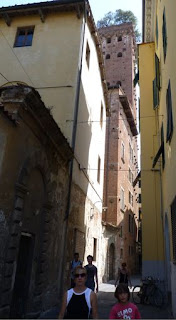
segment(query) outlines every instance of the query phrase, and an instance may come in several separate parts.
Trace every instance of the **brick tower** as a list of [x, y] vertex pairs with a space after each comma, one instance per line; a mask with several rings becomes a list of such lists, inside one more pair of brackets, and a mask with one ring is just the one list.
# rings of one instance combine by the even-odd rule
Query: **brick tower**
[[136, 241], [137, 237], [139, 204], [138, 203], [138, 192], [137, 187], [133, 188], [133, 182], [137, 174], [138, 167], [137, 152], [137, 120], [136, 91], [134, 87], [133, 82], [135, 71], [135, 61], [136, 45], [133, 27], [131, 23], [125, 23], [120, 25], [115, 25], [99, 29], [99, 33], [101, 40], [105, 66], [106, 79], [109, 90], [109, 100], [111, 108], [111, 115], [107, 118], [106, 135], [105, 171], [104, 194], [104, 205], [106, 209], [103, 214], [103, 223], [105, 227], [105, 233], [108, 240], [107, 249], [107, 260], [106, 277], [110, 280], [115, 278], [119, 267], [124, 260], [133, 274], [138, 268], [138, 259]]

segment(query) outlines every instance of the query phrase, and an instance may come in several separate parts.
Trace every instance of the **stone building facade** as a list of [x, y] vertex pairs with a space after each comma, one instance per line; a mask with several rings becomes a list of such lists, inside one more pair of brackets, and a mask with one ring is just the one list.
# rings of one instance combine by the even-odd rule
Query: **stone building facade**
[[127, 23], [119, 25], [107, 27], [99, 29], [105, 66], [106, 78], [109, 90], [109, 101], [111, 108], [111, 116], [107, 117], [106, 126], [106, 143], [105, 166], [104, 203], [106, 209], [103, 215], [103, 219], [105, 227], [105, 233], [108, 240], [106, 276], [107, 279], [114, 279], [121, 262], [125, 261], [132, 273], [138, 271], [137, 237], [138, 221], [138, 187], [133, 188], [133, 183], [138, 171], [137, 140], [137, 102], [136, 92], [133, 83], [135, 72], [135, 61], [136, 45], [132, 23]]
[[1, 88], [0, 95], [0, 214], [0, 318], [8, 318], [37, 317], [42, 310], [46, 310], [58, 303], [59, 291], [58, 273], [61, 267], [60, 249], [62, 240], [62, 223], [64, 215], [68, 190], [68, 164], [73, 155], [72, 151], [50, 113], [42, 101], [37, 91], [27, 86], [15, 86]]
[[[60, 249], [60, 262], [62, 266], [58, 271], [58, 279], [57, 284], [60, 288], [60, 292], [69, 287], [70, 283], [70, 272], [69, 267], [75, 251], [79, 252], [81, 260], [86, 264], [88, 254], [94, 255], [94, 263], [98, 268], [99, 281], [101, 282], [104, 272], [105, 263], [104, 259], [102, 229], [103, 186], [104, 180], [104, 156], [105, 148], [106, 116], [109, 112], [107, 98], [108, 94], [103, 64], [103, 59], [99, 39], [89, 3], [83, 0], [57, 0], [37, 3], [0, 8], [0, 28], [2, 32], [0, 38], [0, 68], [1, 72], [0, 79], [0, 85], [4, 86], [10, 83], [23, 83], [34, 88], [39, 93], [44, 104], [51, 109], [54, 120], [67, 140], [74, 155], [69, 164], [68, 196], [60, 225], [56, 224], [58, 231], [52, 234], [61, 234], [63, 238], [58, 238]], [[65, 177], [59, 176], [59, 180], [65, 181]], [[60, 200], [65, 201], [64, 193]]]

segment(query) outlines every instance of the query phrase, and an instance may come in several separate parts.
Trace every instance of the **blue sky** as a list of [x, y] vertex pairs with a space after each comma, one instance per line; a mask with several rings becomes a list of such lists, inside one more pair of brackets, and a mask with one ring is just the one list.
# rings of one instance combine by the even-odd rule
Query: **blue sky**
[[[137, 18], [138, 20], [138, 26], [140, 33], [142, 29], [142, 0], [89, 0], [89, 2], [91, 6], [94, 18], [96, 22], [100, 19], [103, 18], [104, 15], [110, 11], [114, 12], [114, 11], [118, 9], [127, 10], [131, 10]], [[22, 4], [38, 2], [44, 2], [41, 0], [0, 0], [0, 7], [4, 6], [8, 6], [18, 4]]]

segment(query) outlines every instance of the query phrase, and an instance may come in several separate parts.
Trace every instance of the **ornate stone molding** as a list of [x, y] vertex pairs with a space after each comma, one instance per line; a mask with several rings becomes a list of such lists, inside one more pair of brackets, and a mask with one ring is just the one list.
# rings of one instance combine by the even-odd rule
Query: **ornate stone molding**
[[153, 42], [154, 40], [154, 35], [155, 27], [154, 29], [155, 23], [155, 16], [156, 0], [144, 0], [143, 3], [143, 40], [145, 42]]

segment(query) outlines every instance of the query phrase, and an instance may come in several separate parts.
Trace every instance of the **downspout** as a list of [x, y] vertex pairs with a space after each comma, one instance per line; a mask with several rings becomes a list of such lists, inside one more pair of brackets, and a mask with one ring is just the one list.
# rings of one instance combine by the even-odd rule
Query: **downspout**
[[[64, 273], [66, 269], [66, 250], [67, 242], [68, 220], [70, 211], [71, 197], [71, 193], [72, 181], [73, 171], [74, 157], [71, 161], [70, 159], [69, 167], [69, 171], [68, 192], [67, 199], [66, 210], [62, 227], [63, 232], [62, 236], [60, 262], [60, 270], [58, 278], [59, 294], [61, 296], [63, 291], [64, 277]], [[77, 125], [78, 116], [79, 104], [80, 93], [81, 79], [82, 68], [83, 52], [85, 35], [86, 15], [86, 0], [84, 0], [84, 14], [82, 24], [81, 36], [80, 41], [80, 46], [79, 55], [78, 66], [77, 79], [76, 90], [74, 108], [74, 114], [73, 125], [72, 136], [71, 145], [74, 155], [75, 148]]]

